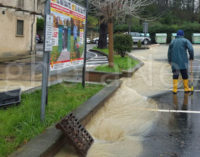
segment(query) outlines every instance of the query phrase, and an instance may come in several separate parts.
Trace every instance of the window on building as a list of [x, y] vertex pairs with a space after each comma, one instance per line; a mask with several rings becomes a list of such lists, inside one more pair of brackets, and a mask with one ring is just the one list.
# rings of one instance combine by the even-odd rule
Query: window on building
[[17, 20], [17, 30], [16, 35], [19, 36], [23, 36], [24, 34], [24, 21], [22, 20]]
[[37, 8], [38, 10], [41, 5], [41, 0], [38, 0], [37, 3]]
[[18, 7], [20, 8], [24, 8], [24, 0], [18, 0]]

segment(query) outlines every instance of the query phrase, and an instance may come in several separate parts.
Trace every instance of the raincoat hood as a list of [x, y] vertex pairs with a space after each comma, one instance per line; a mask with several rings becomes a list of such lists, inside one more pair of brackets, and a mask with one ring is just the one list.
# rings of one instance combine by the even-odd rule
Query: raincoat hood
[[182, 30], [178, 30], [177, 32], [177, 36], [184, 36], [184, 31]]

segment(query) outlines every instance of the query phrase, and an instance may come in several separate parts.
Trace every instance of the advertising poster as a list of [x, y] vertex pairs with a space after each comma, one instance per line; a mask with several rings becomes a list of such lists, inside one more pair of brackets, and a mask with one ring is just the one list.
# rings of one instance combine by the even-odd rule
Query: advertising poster
[[51, 0], [51, 15], [53, 18], [53, 31], [52, 46], [53, 44], [51, 55], [50, 63], [50, 67], [51, 71], [57, 70], [61, 70], [70, 66], [74, 66], [78, 65], [83, 64], [84, 41], [85, 24], [86, 16], [86, 9], [70, 1], [66, 0]]

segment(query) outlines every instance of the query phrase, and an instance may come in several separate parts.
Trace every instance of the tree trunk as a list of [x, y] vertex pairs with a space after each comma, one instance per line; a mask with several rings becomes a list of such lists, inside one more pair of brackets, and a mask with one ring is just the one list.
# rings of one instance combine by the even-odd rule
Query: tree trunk
[[104, 22], [100, 24], [99, 37], [98, 48], [102, 49], [107, 48], [107, 24]]
[[114, 66], [114, 57], [113, 42], [113, 22], [111, 21], [108, 22], [108, 26], [109, 40], [109, 66], [112, 67]]

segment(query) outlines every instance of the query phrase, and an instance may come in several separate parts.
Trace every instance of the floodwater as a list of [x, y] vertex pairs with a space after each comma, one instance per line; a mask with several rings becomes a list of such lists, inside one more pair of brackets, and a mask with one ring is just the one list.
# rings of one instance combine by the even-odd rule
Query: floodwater
[[[43, 52], [42, 51], [42, 44], [38, 44], [40, 45], [37, 45], [38, 52], [42, 54], [40, 55], [34, 55], [29, 57], [25, 57], [17, 60], [0, 62], [0, 92], [4, 92], [10, 90], [21, 88], [23, 92], [24, 91], [25, 91], [32, 88], [41, 86], [42, 78], [42, 69], [43, 65], [42, 56]], [[55, 73], [50, 75], [49, 80], [49, 82], [54, 82], [65, 79], [66, 80], [73, 81], [81, 81], [81, 77], [82, 73], [76, 68], [73, 69], [69, 71], [68, 72], [66, 68], [65, 70], [67, 71], [60, 73], [61, 72]], [[88, 45], [88, 50], [95, 46], [93, 45]], [[94, 67], [90, 66], [92, 67], [87, 67], [92, 69]]]
[[147, 98], [142, 96], [138, 94], [132, 89], [123, 84], [120, 90], [116, 93], [114, 97], [109, 100], [105, 105], [92, 119], [90, 123], [86, 127], [93, 137], [96, 139], [94, 144], [91, 148], [88, 154], [88, 157], [120, 157], [122, 156], [131, 157], [134, 153], [136, 156], [142, 152], [142, 136], [147, 134], [151, 128], [157, 116], [157, 115], [152, 112], [145, 111], [144, 108], [150, 107], [156, 109], [157, 107], [156, 103], [148, 101], [147, 102]]
[[37, 87], [41, 85], [41, 82], [33, 81], [35, 82], [31, 81], [33, 82], [27, 81], [21, 81], [17, 80], [19, 81], [14, 80], [16, 81], [2, 80], [4, 81], [0, 81], [0, 92], [2, 92], [16, 89], [21, 88], [22, 91], [25, 91], [32, 88]]
[[24, 91], [32, 88], [37, 87], [41, 85], [41, 73], [42, 69], [41, 62], [41, 58], [35, 57], [33, 55], [33, 57], [21, 59], [13, 61], [7, 61], [0, 63], [0, 92], [16, 89], [21, 88], [23, 92]]
[[[183, 152], [183, 146], [181, 150], [176, 146], [181, 144], [185, 146], [191, 142], [191, 140], [184, 140], [183, 138], [189, 131], [193, 140], [195, 135], [199, 140], [200, 134], [196, 133], [197, 128], [194, 130], [195, 134], [191, 134], [191, 130], [185, 129], [179, 125], [185, 122], [184, 115], [182, 118], [180, 113], [174, 113], [159, 111], [161, 109], [187, 110], [188, 101], [192, 98], [188, 96], [184, 96], [180, 93], [175, 99], [169, 91], [172, 87], [171, 70], [166, 61], [167, 51], [167, 46], [156, 46], [158, 47], [153, 47], [149, 50], [144, 50], [134, 52], [131, 54], [142, 60], [145, 64], [142, 68], [138, 70], [132, 78], [126, 78], [122, 79], [123, 82], [121, 87], [105, 104], [89, 122], [86, 127], [90, 134], [94, 137], [95, 141], [88, 153], [87, 157], [148, 157], [164, 156], [168, 157], [177, 156], [186, 156], [187, 152]], [[78, 156], [74, 153], [69, 153], [65, 147], [55, 157], [73, 157]], [[197, 94], [195, 92], [194, 96], [197, 103], [199, 102]], [[195, 148], [195, 152], [200, 148], [198, 144]], [[156, 94], [165, 93], [160, 95], [156, 97]], [[183, 103], [183, 107], [178, 106]], [[200, 126], [199, 121], [196, 126]], [[175, 106], [179, 108], [170, 108]], [[197, 45], [194, 49], [198, 49]], [[192, 153], [194, 157], [195, 153]], [[181, 81], [179, 81], [181, 86]]]
[[[88, 130], [96, 140], [94, 144], [91, 148], [88, 153], [88, 157], [129, 157], [136, 156], [140, 155], [143, 151], [143, 138], [152, 128], [155, 122], [158, 117], [157, 113], [146, 111], [148, 110], [144, 110], [148, 108], [157, 109], [157, 104], [153, 101], [148, 99], [147, 96], [154, 94], [167, 89], [171, 77], [160, 78], [164, 75], [169, 75], [170, 68], [166, 63], [161, 60], [155, 61], [155, 58], [162, 59], [162, 56], [155, 51], [155, 48], [150, 49], [147, 54], [146, 52], [131, 53], [140, 59], [145, 63], [143, 67], [131, 78], [127, 78], [123, 79], [123, 83], [120, 89], [116, 93], [105, 105], [92, 119], [91, 121], [86, 127]], [[166, 51], [162, 53], [166, 53]]]

